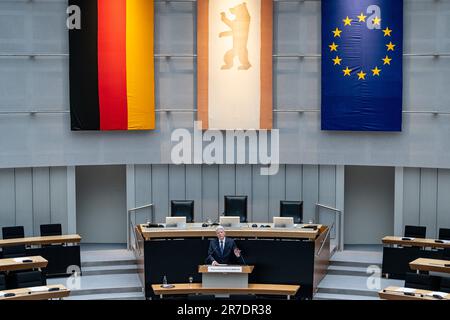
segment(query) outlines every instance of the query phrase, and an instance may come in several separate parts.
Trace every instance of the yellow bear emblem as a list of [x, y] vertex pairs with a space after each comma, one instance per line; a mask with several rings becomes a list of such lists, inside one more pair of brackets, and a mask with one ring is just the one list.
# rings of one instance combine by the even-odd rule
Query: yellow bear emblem
[[220, 68], [223, 70], [233, 68], [234, 57], [238, 56], [241, 65], [237, 68], [240, 70], [248, 70], [251, 66], [248, 56], [248, 51], [247, 47], [250, 22], [250, 15], [245, 2], [229, 9], [229, 11], [235, 16], [235, 20], [228, 19], [225, 12], [221, 12], [221, 20], [232, 30], [221, 32], [218, 37], [233, 36], [233, 48], [227, 51], [224, 56], [224, 60], [225, 64]]

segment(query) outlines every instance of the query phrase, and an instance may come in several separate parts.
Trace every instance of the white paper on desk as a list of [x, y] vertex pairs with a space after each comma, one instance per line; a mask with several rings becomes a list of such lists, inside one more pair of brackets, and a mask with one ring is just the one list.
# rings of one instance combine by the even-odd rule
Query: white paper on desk
[[0, 292], [0, 297], [3, 297], [4, 295], [4, 293]]
[[25, 260], [32, 260], [28, 257], [23, 257], [19, 258], [14, 258], [13, 260], [16, 262], [21, 263]]
[[31, 292], [39, 292], [48, 291], [49, 288], [46, 286], [36, 286], [38, 287], [33, 287], [29, 288]]
[[428, 296], [432, 296], [437, 295], [442, 297], [443, 298], [447, 297], [448, 293], [442, 292], [432, 292], [429, 294], [426, 295]]
[[413, 293], [417, 290], [415, 289], [409, 288], [405, 288], [401, 287], [403, 288], [398, 288], [394, 291], [405, 293]]

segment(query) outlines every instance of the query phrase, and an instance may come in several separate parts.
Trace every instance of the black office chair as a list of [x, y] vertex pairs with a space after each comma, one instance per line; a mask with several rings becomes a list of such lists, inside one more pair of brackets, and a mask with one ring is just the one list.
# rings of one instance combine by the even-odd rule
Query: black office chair
[[240, 218], [240, 222], [242, 223], [246, 223], [247, 221], [247, 201], [248, 197], [246, 196], [225, 196], [224, 199], [224, 215], [227, 216], [239, 216]]
[[46, 280], [44, 275], [39, 271], [22, 271], [20, 272], [14, 273], [10, 275], [12, 279], [11, 280], [11, 284], [9, 288], [10, 289], [24, 288], [47, 285], [46, 284]]
[[404, 231], [404, 237], [417, 238], [426, 238], [426, 227], [422, 226], [416, 226], [406, 225]]
[[281, 202], [280, 200], [280, 217], [293, 217], [295, 222], [293, 223], [298, 224], [302, 223], [303, 219], [303, 201], [286, 201], [282, 200]]
[[450, 248], [444, 248], [443, 251], [442, 259], [446, 260], [450, 260]]
[[439, 231], [439, 238], [437, 239], [444, 240], [450, 240], [450, 229], [446, 228], [440, 228]]
[[443, 292], [450, 293], [450, 277], [442, 277], [441, 280], [440, 287], [439, 291]]
[[408, 272], [407, 271], [405, 278], [405, 287], [410, 288], [426, 290], [433, 290], [431, 291], [439, 290], [440, 284], [440, 277], [423, 274], [419, 274]]
[[194, 201], [192, 200], [172, 200], [171, 203], [171, 216], [174, 217], [186, 217], [186, 223], [190, 223], [194, 222]]
[[62, 228], [61, 224], [42, 224], [44, 225], [40, 225], [40, 235], [43, 236], [57, 236], [62, 235]]
[[[26, 250], [25, 245], [18, 245], [16, 246], [11, 246], [3, 247], [2, 251], [3, 255], [3, 258], [10, 258], [21, 257], [26, 256]], [[2, 229], [2, 233], [3, 239], [7, 239], [24, 238], [24, 227], [22, 226], [14, 226], [12, 227], [3, 227]]]
[[6, 278], [4, 274], [0, 274], [0, 290], [6, 290]]

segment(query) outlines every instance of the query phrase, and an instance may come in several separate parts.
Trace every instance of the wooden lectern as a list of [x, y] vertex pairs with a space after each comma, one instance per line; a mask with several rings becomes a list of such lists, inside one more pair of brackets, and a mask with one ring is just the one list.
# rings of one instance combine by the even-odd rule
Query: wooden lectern
[[202, 288], [248, 288], [248, 278], [249, 274], [254, 270], [254, 266], [244, 265], [221, 265], [217, 266], [207, 265], [200, 265], [198, 270], [202, 275]]

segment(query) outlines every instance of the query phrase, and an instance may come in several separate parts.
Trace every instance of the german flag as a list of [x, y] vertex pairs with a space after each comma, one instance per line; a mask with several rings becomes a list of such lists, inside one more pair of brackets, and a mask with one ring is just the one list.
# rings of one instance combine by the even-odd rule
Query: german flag
[[72, 130], [149, 130], [155, 128], [154, 61], [153, 41], [154, 37], [154, 5], [153, 0], [69, 0], [69, 5], [77, 5], [81, 10], [81, 29], [69, 30], [70, 64], [70, 90], [71, 124]]

